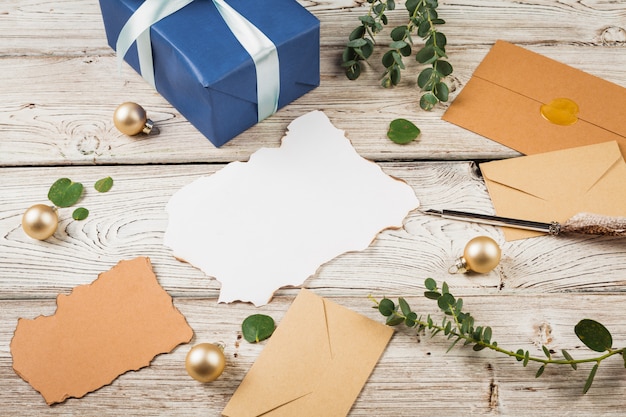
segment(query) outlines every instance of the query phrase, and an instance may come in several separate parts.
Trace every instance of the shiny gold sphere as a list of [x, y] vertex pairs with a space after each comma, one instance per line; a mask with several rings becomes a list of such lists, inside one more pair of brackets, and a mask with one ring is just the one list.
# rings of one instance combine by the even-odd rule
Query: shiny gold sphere
[[147, 118], [146, 112], [141, 106], [136, 103], [130, 102], [124, 102], [114, 111], [114, 123], [117, 129], [124, 134], [132, 136], [141, 133], [149, 134], [151, 131], [153, 126], [153, 122]]
[[497, 243], [492, 238], [485, 236], [480, 236], [470, 240], [465, 247], [463, 257], [467, 270], [479, 273], [486, 273], [491, 271], [499, 264], [501, 257], [501, 250]]
[[36, 204], [27, 209], [22, 218], [22, 227], [26, 234], [31, 237], [38, 240], [45, 240], [54, 234], [58, 226], [58, 218], [56, 210], [50, 206], [42, 204]]
[[225, 357], [223, 351], [223, 347], [219, 345], [210, 343], [202, 343], [192, 347], [186, 357], [186, 370], [191, 377], [201, 382], [211, 382], [218, 378], [222, 373], [225, 367]]

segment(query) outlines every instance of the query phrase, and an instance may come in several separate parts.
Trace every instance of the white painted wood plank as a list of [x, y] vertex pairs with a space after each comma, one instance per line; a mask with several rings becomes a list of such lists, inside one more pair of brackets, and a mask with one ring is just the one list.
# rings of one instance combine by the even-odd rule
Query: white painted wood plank
[[[210, 175], [223, 165], [155, 165], [150, 166], [65, 167], [49, 168], [5, 168], [0, 171], [3, 182], [0, 192], [0, 246], [0, 294], [5, 298], [53, 297], [56, 293], [95, 279], [98, 273], [107, 270], [119, 260], [149, 255], [165, 288], [177, 295], [215, 296], [220, 284], [192, 267], [174, 259], [162, 242], [167, 223], [165, 207], [170, 196], [183, 186], [202, 176]], [[421, 289], [424, 277], [446, 279], [470, 292], [482, 291], [522, 293], [606, 291], [621, 290], [626, 269], [626, 240], [607, 237], [543, 237], [505, 243], [498, 228], [442, 219], [415, 212], [406, 217], [404, 230], [385, 230], [366, 251], [346, 254], [326, 264], [305, 285], [328, 290], [329, 294], [366, 294], [375, 290], [390, 294]], [[418, 162], [382, 164], [387, 173], [407, 181], [414, 189], [424, 208], [446, 208], [485, 213], [494, 213], [485, 185], [468, 163]], [[85, 221], [71, 220], [72, 208], [60, 209], [61, 223], [54, 237], [42, 243], [26, 236], [20, 226], [21, 216], [30, 205], [47, 202], [47, 190], [54, 180], [66, 176], [85, 185], [85, 195], [79, 204], [91, 210]], [[484, 276], [449, 275], [447, 270], [462, 253], [466, 242], [478, 235], [488, 235], [501, 242], [503, 258], [497, 270]], [[110, 192], [101, 194], [91, 188], [97, 179], [111, 175], [116, 182]]]
[[[580, 394], [590, 367], [582, 364], [578, 369], [549, 367], [541, 378], [535, 379], [536, 365], [530, 363], [526, 369], [513, 359], [490, 351], [473, 352], [470, 348], [455, 348], [446, 354], [448, 343], [443, 337], [415, 336], [411, 330], [401, 330], [395, 334], [352, 409], [350, 416], [508, 415], [513, 416], [565, 415], [586, 416], [593, 415], [620, 416], [623, 412], [624, 371], [622, 357], [613, 357], [602, 363], [590, 392], [585, 395]], [[38, 393], [12, 371], [8, 345], [18, 318], [52, 314], [56, 308], [53, 300], [0, 301], [0, 385], [3, 395], [0, 411], [3, 415], [27, 414], [31, 416], [70, 415], [90, 415], [107, 416], [200, 415], [217, 416], [267, 342], [253, 345], [240, 338], [240, 323], [247, 315], [260, 312], [271, 315], [278, 323], [296, 295], [294, 290], [259, 310], [246, 304], [218, 305], [214, 299], [194, 298], [178, 298], [175, 303], [196, 333], [190, 345], [179, 346], [173, 353], [157, 357], [149, 368], [124, 374], [111, 384], [78, 400], [73, 399], [49, 408]], [[592, 317], [603, 322], [614, 334], [616, 346], [624, 346], [626, 330], [623, 320], [605, 307], [609, 304], [623, 304], [626, 296], [622, 294], [588, 295], [580, 296], [572, 303], [572, 294], [546, 294], [535, 296], [484, 295], [464, 297], [465, 305], [481, 324], [491, 325], [498, 345], [514, 350], [527, 349], [535, 356], [541, 356], [542, 343], [559, 354], [564, 347], [576, 358], [590, 357], [573, 333], [573, 327], [582, 317]], [[186, 376], [183, 359], [193, 343], [224, 341], [228, 365], [222, 377], [213, 383], [203, 385]], [[330, 297], [334, 301], [376, 320], [382, 321], [366, 297]], [[439, 316], [433, 302], [416, 295], [407, 299], [415, 310]]]

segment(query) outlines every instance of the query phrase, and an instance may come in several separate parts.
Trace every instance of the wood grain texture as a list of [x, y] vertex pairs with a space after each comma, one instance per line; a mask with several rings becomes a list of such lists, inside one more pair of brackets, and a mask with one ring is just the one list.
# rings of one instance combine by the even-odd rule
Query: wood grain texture
[[[618, 416], [622, 413], [622, 398], [626, 383], [623, 379], [623, 361], [618, 356], [602, 364], [590, 393], [579, 395], [590, 367], [582, 364], [578, 370], [548, 368], [541, 378], [535, 380], [536, 364], [524, 368], [515, 360], [484, 351], [477, 353], [468, 348], [458, 349], [445, 353], [448, 343], [442, 338], [431, 339], [425, 335], [418, 336], [407, 330], [400, 330], [394, 336], [351, 411], [351, 416], [497, 415], [595, 415]], [[253, 309], [248, 305], [238, 304], [230, 305], [216, 304], [212, 298], [177, 298], [175, 303], [195, 331], [193, 343], [201, 341], [224, 341], [228, 365], [222, 377], [213, 383], [204, 385], [189, 379], [181, 365], [190, 346], [180, 346], [170, 354], [158, 356], [148, 368], [122, 375], [112, 383], [80, 399], [72, 399], [49, 408], [33, 389], [12, 372], [8, 347], [17, 316], [28, 317], [55, 312], [53, 300], [0, 301], [0, 345], [2, 349], [0, 360], [0, 387], [3, 393], [2, 414], [107, 416], [122, 415], [218, 415], [266, 342], [251, 345], [241, 338], [240, 323]], [[601, 320], [617, 334], [626, 335], [626, 324], [605, 308], [606, 303], [624, 303], [624, 295], [580, 295], [574, 304], [569, 294], [534, 296], [465, 296], [465, 303], [479, 321], [492, 324], [495, 339], [504, 347], [528, 349], [534, 356], [542, 356], [541, 344], [557, 352], [566, 347], [575, 358], [584, 358], [586, 353], [572, 332], [576, 317], [583, 313]], [[334, 301], [374, 319], [379, 319], [367, 300], [360, 297], [329, 297]], [[277, 298], [270, 304], [254, 311], [270, 315], [279, 321], [294, 298], [287, 296]], [[435, 312], [432, 303], [420, 297], [408, 297], [408, 302], [418, 311]], [[626, 338], [620, 337], [615, 343], [626, 344]]]
[[[246, 161], [259, 147], [278, 147], [290, 121], [312, 110], [323, 110], [337, 127], [344, 130], [360, 155], [380, 163], [384, 171], [411, 184], [424, 208], [446, 208], [492, 214], [494, 209], [474, 161], [516, 157], [520, 153], [441, 120], [446, 104], [426, 113], [420, 110], [415, 80], [420, 66], [410, 59], [401, 85], [391, 90], [378, 87], [385, 36], [359, 81], [347, 81], [339, 64], [347, 36], [368, 6], [364, 0], [299, 1], [321, 20], [321, 86], [217, 150], [174, 109], [127, 66], [117, 75], [115, 54], [107, 44], [98, 1], [6, 0], [0, 4], [0, 334], [0, 416], [29, 415], [132, 416], [217, 416], [265, 345], [243, 342], [239, 328], [244, 317], [260, 311], [280, 321], [299, 289], [280, 289], [271, 303], [259, 309], [244, 303], [216, 304], [220, 282], [175, 259], [162, 242], [167, 223], [165, 204], [176, 190], [202, 176], [211, 175], [232, 161]], [[436, 305], [421, 296], [425, 277], [446, 280], [480, 323], [490, 325], [500, 346], [526, 349], [541, 357], [541, 344], [559, 354], [564, 347], [576, 358], [590, 355], [573, 333], [574, 324], [583, 317], [600, 320], [612, 331], [615, 347], [626, 346], [626, 329], [622, 312], [626, 297], [626, 241], [617, 238], [582, 236], [548, 237], [506, 242], [497, 228], [430, 217], [416, 211], [408, 215], [401, 230], [384, 230], [365, 251], [343, 254], [320, 268], [303, 286], [374, 319], [381, 320], [367, 296], [405, 296], [417, 312], [437, 313]], [[39, 394], [13, 372], [9, 345], [18, 318], [54, 314], [56, 295], [92, 281], [122, 259], [150, 256], [157, 277], [196, 332], [192, 343], [224, 341], [228, 362], [225, 374], [213, 384], [197, 384], [184, 371], [184, 358], [191, 345], [180, 346], [171, 354], [158, 356], [150, 367], [127, 374], [82, 399], [47, 407]], [[549, 367], [541, 378], [535, 379], [536, 366], [523, 367], [514, 360], [491, 352], [455, 348], [446, 354], [447, 341], [402, 330], [395, 335], [353, 407], [349, 416], [494, 416], [622, 416], [626, 374], [620, 357], [603, 362], [590, 393], [580, 395], [589, 367], [582, 365], [578, 371]], [[441, 1], [439, 9], [449, 44], [447, 50], [455, 70], [450, 82], [453, 100], [496, 40], [503, 39], [626, 87], [626, 7], [620, 1], [492, 0]], [[61, 224], [54, 237], [42, 243], [28, 238], [20, 228], [20, 219], [27, 206], [45, 201], [49, 185], [61, 176], [85, 183], [87, 190], [81, 204], [91, 211], [85, 222], [71, 220], [71, 209], [61, 209]], [[489, 234], [502, 245], [503, 258], [496, 270], [484, 275], [450, 275], [447, 271], [470, 238]], [[161, 133], [136, 139], [123, 136], [113, 127], [112, 112], [123, 100], [142, 103]], [[388, 122], [397, 117], [409, 118], [423, 130], [418, 142], [399, 147], [385, 138]], [[109, 175], [116, 181], [111, 191], [101, 195], [92, 188], [94, 181]], [[406, 13], [402, 1], [390, 16], [390, 25], [403, 24]]]

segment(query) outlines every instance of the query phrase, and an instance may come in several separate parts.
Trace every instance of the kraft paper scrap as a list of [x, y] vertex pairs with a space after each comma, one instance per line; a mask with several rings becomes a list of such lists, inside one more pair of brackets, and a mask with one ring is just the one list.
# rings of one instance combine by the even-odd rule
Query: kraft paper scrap
[[140, 257], [129, 261], [122, 261], [110, 270], [101, 274], [90, 284], [75, 287], [69, 295], [60, 294], [57, 298], [57, 309], [54, 315], [38, 317], [32, 320], [20, 318], [10, 345], [14, 371], [40, 393], [48, 404], [59, 403], [71, 397], [79, 398], [111, 382], [125, 372], [148, 366], [156, 355], [169, 352], [179, 344], [189, 342], [194, 334], [183, 315], [173, 306], [171, 297], [158, 283], [148, 258]]

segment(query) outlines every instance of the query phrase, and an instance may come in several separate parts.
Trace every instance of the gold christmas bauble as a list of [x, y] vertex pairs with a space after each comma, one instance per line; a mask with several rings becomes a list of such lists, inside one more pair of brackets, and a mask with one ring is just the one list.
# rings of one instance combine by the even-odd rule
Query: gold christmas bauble
[[225, 367], [225, 357], [223, 351], [223, 346], [210, 343], [202, 343], [192, 347], [186, 357], [186, 370], [191, 377], [201, 382], [211, 382], [218, 378], [222, 373]]
[[26, 234], [34, 239], [45, 240], [54, 234], [58, 226], [58, 217], [55, 208], [44, 204], [36, 204], [27, 209], [22, 218], [22, 227]]
[[153, 122], [147, 118], [144, 108], [136, 103], [130, 102], [124, 102], [114, 111], [114, 123], [117, 129], [124, 134], [132, 136], [141, 133], [149, 134], [151, 131], [153, 126]]
[[479, 273], [487, 273], [494, 269], [500, 261], [501, 255], [501, 251], [499, 246], [492, 238], [485, 236], [480, 236], [470, 240], [465, 247], [463, 257], [464, 262], [467, 270]]

